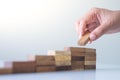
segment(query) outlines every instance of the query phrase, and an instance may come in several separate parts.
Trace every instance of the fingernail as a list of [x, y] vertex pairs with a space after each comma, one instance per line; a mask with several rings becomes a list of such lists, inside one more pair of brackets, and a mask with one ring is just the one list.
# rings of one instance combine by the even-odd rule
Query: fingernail
[[90, 35], [90, 40], [94, 41], [96, 38], [97, 37], [93, 34]]

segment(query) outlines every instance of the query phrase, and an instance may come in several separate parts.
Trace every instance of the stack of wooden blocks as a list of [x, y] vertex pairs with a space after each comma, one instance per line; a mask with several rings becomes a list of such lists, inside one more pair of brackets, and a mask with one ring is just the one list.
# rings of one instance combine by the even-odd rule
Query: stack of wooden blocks
[[36, 72], [48, 72], [52, 71], [50, 72], [55, 71], [55, 60], [54, 56], [48, 56], [44, 55], [44, 56], [37, 55], [36, 58]]
[[70, 51], [71, 53], [71, 62], [72, 66], [71, 64], [73, 71], [74, 69], [78, 70], [91, 69], [96, 69], [96, 50], [94, 49], [89, 48], [85, 48], [71, 47], [66, 47], [65, 49], [66, 51]]
[[43, 72], [48, 72], [59, 71], [76, 70], [83, 70], [92, 69], [96, 69], [96, 50], [94, 49], [89, 48], [73, 47], [65, 47], [63, 51], [54, 50], [50, 50], [48, 51], [48, 55], [40, 55], [32, 56], [34, 55], [29, 56], [28, 61], [18, 61], [8, 62], [4, 62], [4, 64], [2, 68], [0, 68], [0, 74], [4, 74], [21, 73], [26, 73]]
[[71, 68], [71, 55], [70, 51], [56, 51], [50, 50], [52, 51], [48, 51], [48, 55], [53, 55], [55, 57], [55, 61], [56, 71], [70, 70]]

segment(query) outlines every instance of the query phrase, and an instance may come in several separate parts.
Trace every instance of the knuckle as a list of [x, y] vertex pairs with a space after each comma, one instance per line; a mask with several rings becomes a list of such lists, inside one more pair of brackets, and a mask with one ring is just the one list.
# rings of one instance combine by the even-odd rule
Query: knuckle
[[95, 11], [99, 9], [97, 7], [93, 7], [91, 10]]
[[96, 13], [100, 11], [100, 8], [94, 7], [90, 9], [92, 10], [91, 11]]

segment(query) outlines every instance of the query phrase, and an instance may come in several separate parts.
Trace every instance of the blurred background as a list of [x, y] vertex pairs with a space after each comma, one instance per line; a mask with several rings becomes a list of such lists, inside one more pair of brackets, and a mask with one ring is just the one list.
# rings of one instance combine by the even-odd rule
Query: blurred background
[[[92, 7], [96, 7], [105, 8], [113, 10], [120, 10], [120, 1], [118, 0], [0, 0], [0, 60], [10, 61], [17, 60], [25, 60], [27, 59], [27, 55], [46, 54], [48, 50], [63, 50], [64, 47], [69, 46], [78, 46], [77, 44], [78, 36], [76, 32], [74, 22], [78, 19], [91, 9]], [[97, 51], [97, 67], [98, 69], [113, 68], [120, 68], [120, 33], [116, 33], [116, 34], [102, 36], [101, 38], [91, 44], [89, 44], [84, 47], [91, 48], [95, 48]]]

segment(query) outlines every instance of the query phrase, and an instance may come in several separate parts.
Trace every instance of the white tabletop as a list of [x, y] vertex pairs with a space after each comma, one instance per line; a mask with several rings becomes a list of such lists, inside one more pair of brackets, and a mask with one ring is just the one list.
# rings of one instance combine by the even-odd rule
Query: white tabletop
[[120, 69], [100, 69], [102, 70], [98, 69], [100, 70], [94, 70], [78, 71], [67, 71], [55, 72], [39, 73], [22, 74], [16, 74], [4, 75], [0, 75], [0, 80], [119, 80], [120, 78]]

